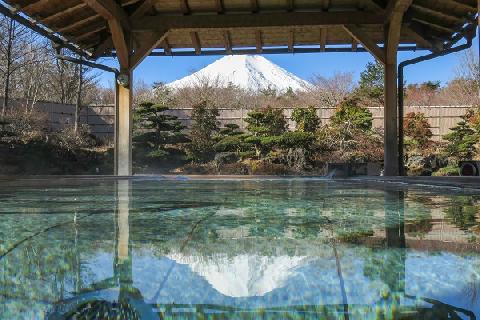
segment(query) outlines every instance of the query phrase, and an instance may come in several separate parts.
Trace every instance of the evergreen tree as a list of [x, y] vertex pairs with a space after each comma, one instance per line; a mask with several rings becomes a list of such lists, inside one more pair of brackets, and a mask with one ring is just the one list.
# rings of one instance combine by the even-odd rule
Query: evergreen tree
[[318, 128], [320, 124], [320, 120], [316, 113], [315, 107], [310, 107], [308, 108], [297, 108], [293, 110], [292, 115], [292, 120], [296, 122], [296, 127], [297, 131], [304, 132], [315, 132]]
[[359, 89], [360, 93], [372, 98], [382, 99], [384, 94], [384, 66], [378, 61], [374, 63], [369, 62], [366, 67], [366, 68], [360, 75]]
[[246, 129], [255, 136], [259, 137], [274, 136], [279, 136], [287, 130], [287, 123], [283, 113], [283, 109], [274, 109], [268, 106], [267, 108], [259, 110], [249, 112], [245, 120], [248, 124]]
[[191, 128], [190, 136], [191, 138], [191, 142], [188, 147], [188, 154], [191, 160], [198, 162], [205, 162], [211, 160], [214, 156], [215, 151], [214, 147], [216, 142], [214, 138], [215, 134], [219, 131], [217, 117], [219, 114], [217, 107], [205, 99], [193, 106], [193, 109], [191, 118], [193, 122]]
[[365, 132], [371, 130], [372, 128], [373, 117], [371, 112], [366, 108], [359, 106], [357, 98], [354, 97], [344, 100], [337, 109], [334, 115], [330, 118], [332, 125], [341, 127], [348, 132], [359, 130]]
[[447, 144], [444, 150], [444, 154], [448, 157], [458, 160], [471, 160], [476, 152], [476, 146], [475, 146], [478, 142], [478, 134], [471, 128], [468, 120], [469, 114], [467, 113], [466, 115], [462, 116], [462, 120], [453, 128], [451, 128], [451, 132], [443, 136], [444, 140], [446, 140]]
[[404, 120], [403, 125], [405, 136], [409, 138], [406, 142], [406, 144], [415, 148], [419, 148], [421, 149], [427, 147], [431, 142], [432, 133], [430, 125], [424, 114], [420, 112], [416, 113], [415, 112], [411, 112], [406, 115]]
[[141, 104], [135, 111], [134, 117], [135, 123], [134, 147], [138, 156], [146, 158], [162, 160], [167, 159], [173, 150], [175, 145], [187, 142], [188, 140], [183, 132], [185, 128], [181, 123], [176, 116], [169, 115], [165, 113], [170, 108], [163, 103], [157, 104], [146, 102]]

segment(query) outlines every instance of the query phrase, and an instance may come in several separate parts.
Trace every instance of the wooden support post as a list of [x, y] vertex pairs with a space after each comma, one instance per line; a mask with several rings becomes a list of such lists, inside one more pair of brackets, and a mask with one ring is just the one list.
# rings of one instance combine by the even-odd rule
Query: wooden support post
[[384, 176], [394, 176], [399, 175], [398, 158], [398, 140], [397, 97], [397, 65], [396, 58], [394, 61], [390, 60], [385, 66], [385, 91], [384, 114]]
[[115, 144], [115, 175], [122, 176], [129, 176], [133, 174], [132, 169], [132, 135], [133, 121], [132, 112], [133, 114], [132, 105], [132, 88], [133, 74], [132, 70], [127, 70], [122, 72], [123, 75], [127, 75], [129, 79], [127, 86], [121, 86], [116, 80], [116, 109]]
[[412, 0], [390, 0], [387, 7], [387, 17], [385, 25], [385, 43], [384, 47], [385, 55], [385, 67], [384, 88], [385, 92], [384, 103], [384, 176], [398, 176], [400, 172], [399, 168], [398, 149], [398, 132], [397, 95], [397, 55], [402, 27], [403, 16], [411, 4]]

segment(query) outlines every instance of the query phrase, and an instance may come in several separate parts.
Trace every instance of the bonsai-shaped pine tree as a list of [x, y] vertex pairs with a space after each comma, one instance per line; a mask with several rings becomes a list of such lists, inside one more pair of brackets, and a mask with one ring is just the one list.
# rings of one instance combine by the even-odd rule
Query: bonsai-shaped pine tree
[[296, 122], [296, 127], [297, 131], [304, 132], [309, 132], [314, 133], [318, 128], [320, 124], [320, 120], [316, 113], [315, 107], [310, 107], [308, 108], [295, 108], [292, 113], [292, 120]]
[[270, 107], [266, 108], [249, 112], [245, 120], [248, 124], [246, 129], [255, 136], [258, 137], [277, 136], [283, 134], [287, 129], [287, 124], [282, 109], [274, 109]]
[[195, 162], [206, 162], [213, 159], [215, 152], [214, 148], [215, 144], [214, 136], [219, 131], [217, 117], [219, 115], [218, 108], [207, 99], [204, 99], [193, 106], [191, 120], [192, 118], [192, 124], [190, 134], [191, 143], [189, 144], [187, 149], [189, 158]]
[[187, 142], [188, 140], [183, 132], [184, 127], [176, 116], [170, 115], [164, 113], [170, 108], [164, 103], [156, 104], [149, 102], [144, 102], [136, 109], [134, 114], [135, 124], [134, 146], [137, 152], [149, 159], [165, 160], [175, 149], [176, 145]]
[[330, 118], [332, 125], [340, 127], [344, 130], [345, 134], [351, 136], [353, 135], [355, 131], [359, 131], [366, 132], [372, 130], [372, 124], [373, 120], [372, 113], [367, 109], [363, 107], [358, 104], [358, 99], [354, 97], [344, 100], [337, 108], [335, 114]]
[[287, 131], [287, 123], [282, 109], [274, 109], [270, 107], [249, 112], [245, 120], [248, 124], [247, 129], [252, 135], [244, 140], [254, 146], [256, 155], [260, 156], [262, 152], [269, 152], [280, 140], [280, 136]]
[[476, 146], [475, 146], [478, 142], [479, 137], [475, 130], [470, 127], [469, 119], [472, 113], [468, 112], [462, 118], [462, 119], [455, 127], [451, 128], [451, 132], [443, 136], [443, 139], [447, 141], [447, 145], [445, 146], [444, 153], [447, 157], [458, 161], [465, 160], [471, 160], [475, 154], [476, 150]]

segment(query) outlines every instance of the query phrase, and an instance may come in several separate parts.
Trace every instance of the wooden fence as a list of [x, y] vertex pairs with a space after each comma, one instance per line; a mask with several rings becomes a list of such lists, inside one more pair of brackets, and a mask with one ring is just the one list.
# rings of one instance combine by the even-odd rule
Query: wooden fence
[[[425, 114], [431, 126], [434, 140], [438, 140], [460, 121], [460, 117], [465, 114], [469, 106], [405, 106], [405, 115], [409, 112], [421, 112]], [[97, 136], [106, 139], [112, 139], [114, 131], [114, 120], [115, 114], [113, 105], [94, 105], [82, 108], [80, 119], [81, 123], [88, 124], [92, 133]], [[73, 124], [74, 120], [75, 106], [41, 101], [35, 104], [36, 109], [47, 113], [52, 129], [56, 130]], [[245, 118], [250, 109], [220, 109], [218, 120], [222, 126], [228, 123], [237, 123], [244, 130], [246, 126]], [[188, 127], [191, 125], [191, 108], [169, 110], [168, 113], [178, 117], [181, 122]], [[372, 124], [376, 127], [383, 127], [383, 108], [369, 108], [373, 115], [374, 120]], [[333, 108], [318, 108], [317, 113], [323, 124], [328, 123], [329, 119], [336, 110]], [[287, 108], [283, 110], [289, 125], [293, 130], [295, 123], [290, 119], [294, 108]], [[20, 107], [25, 103], [18, 99], [14, 104]]]

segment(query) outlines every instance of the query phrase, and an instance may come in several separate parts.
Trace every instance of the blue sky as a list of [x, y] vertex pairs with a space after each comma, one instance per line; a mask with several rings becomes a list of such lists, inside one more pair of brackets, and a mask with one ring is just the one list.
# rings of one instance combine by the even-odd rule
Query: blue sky
[[[353, 72], [356, 79], [369, 61], [374, 61], [369, 53], [351, 53], [326, 53], [292, 54], [282, 54], [264, 55], [267, 59], [302, 78], [308, 80], [315, 74], [319, 74], [325, 77], [331, 76], [337, 72]], [[160, 82], [168, 83], [181, 78], [201, 69], [222, 56], [197, 56], [195, 57], [147, 57], [135, 71], [134, 75], [135, 81], [141, 79], [147, 83]], [[407, 67], [405, 74], [405, 78], [408, 83], [416, 83], [428, 81], [440, 81], [444, 84], [454, 77], [460, 54], [456, 53]], [[399, 62], [411, 58], [427, 54], [427, 50], [418, 52], [399, 52]], [[101, 76], [101, 83], [106, 86], [113, 81], [113, 75], [104, 72]], [[115, 67], [116, 63], [114, 59], [106, 59], [102, 62]], [[474, 43], [473, 48], [478, 52], [478, 36]]]

